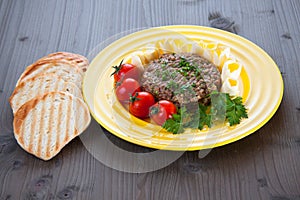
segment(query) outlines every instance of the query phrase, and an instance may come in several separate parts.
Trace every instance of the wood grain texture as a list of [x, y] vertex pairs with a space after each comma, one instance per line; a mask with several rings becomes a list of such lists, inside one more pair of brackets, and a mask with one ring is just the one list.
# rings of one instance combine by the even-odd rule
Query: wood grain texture
[[[15, 199], [151, 199], [226, 199], [235, 200], [246, 199], [295, 200], [300, 199], [300, 122], [300, 78], [299, 80], [300, 60], [298, 55], [300, 51], [300, 0], [294, 0], [138, 0], [114, 0], [110, 1], [82, 0], [53, 0], [49, 1], [31, 0], [0, 0], [0, 103], [1, 107], [0, 128], [0, 200]], [[284, 97], [280, 108], [271, 120], [257, 132], [237, 142], [214, 149], [201, 160], [198, 156], [199, 152], [186, 152], [177, 161], [166, 167], [153, 172], [137, 174], [127, 173], [111, 169], [95, 159], [85, 148], [78, 137], [64, 148], [58, 156], [46, 163], [28, 154], [19, 147], [13, 137], [12, 121], [13, 117], [8, 103], [8, 99], [14, 88], [18, 78], [27, 65], [52, 52], [59, 51], [68, 51], [88, 56], [95, 47], [112, 36], [121, 32], [147, 27], [177, 24], [188, 24], [209, 26], [208, 15], [212, 12], [218, 12], [234, 21], [238, 34], [252, 41], [265, 50], [274, 60], [281, 70], [285, 85]], [[106, 136], [115, 144], [125, 150], [135, 152], [149, 152], [153, 150], [131, 144], [105, 132]], [[94, 121], [84, 134], [88, 134], [98, 129], [99, 125]]]

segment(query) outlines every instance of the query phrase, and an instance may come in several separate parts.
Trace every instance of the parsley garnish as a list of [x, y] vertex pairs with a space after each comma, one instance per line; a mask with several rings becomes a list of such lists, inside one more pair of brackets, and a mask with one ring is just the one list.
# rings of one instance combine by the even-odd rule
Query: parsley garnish
[[[188, 113], [185, 107], [179, 109], [178, 113], [173, 115], [173, 118], [169, 119], [163, 124], [163, 128], [172, 133], [176, 134], [184, 132], [185, 128], [197, 128], [201, 130], [206, 126], [211, 127], [214, 122], [219, 120], [222, 121], [222, 119], [218, 119], [224, 115], [225, 113], [224, 117], [231, 127], [232, 126], [240, 123], [243, 118], [248, 118], [247, 111], [242, 101], [242, 97], [231, 97], [228, 93], [214, 92], [210, 94], [213, 99], [214, 105], [212, 106], [206, 106], [199, 103], [199, 113], [197, 117], [195, 114]], [[198, 125], [195, 127], [195, 123], [197, 121]]]
[[162, 81], [167, 81], [169, 79], [167, 74], [163, 73], [165, 74], [162, 74]]
[[230, 94], [226, 94], [226, 118], [227, 118], [230, 125], [231, 126], [238, 124], [239, 124], [242, 118], [248, 118], [247, 110], [246, 109], [242, 102], [242, 98], [240, 97], [236, 97], [232, 98], [228, 95]]
[[193, 93], [194, 92], [191, 85], [187, 83], [186, 85], [183, 85], [179, 88], [174, 91], [175, 96], [176, 95], [181, 94], [187, 93], [185, 92]]
[[182, 133], [183, 132], [185, 127], [187, 127], [186, 121], [187, 121], [188, 116], [185, 108], [183, 106], [183, 108], [178, 110], [177, 114], [173, 114], [172, 118], [167, 120], [166, 121], [163, 125], [162, 127], [166, 129], [168, 131], [173, 133], [174, 134]]
[[174, 90], [178, 87], [179, 84], [174, 81], [175, 80], [171, 80], [167, 83], [166, 87], [169, 89]]
[[165, 70], [168, 63], [165, 61], [161, 64], [162, 69]]
[[210, 113], [208, 113], [209, 108], [207, 107], [209, 106], [205, 106], [201, 104], [199, 104], [199, 120], [198, 129], [202, 130], [204, 127], [205, 126], [211, 127], [211, 120], [212, 118]]
[[193, 76], [197, 76], [200, 75], [200, 70], [199, 68], [194, 66], [195, 65], [190, 63], [185, 59], [187, 58], [181, 57], [180, 58], [179, 67], [179, 71], [183, 76], [187, 76], [191, 71], [193, 72]]
[[175, 71], [173, 71], [170, 75], [172, 79], [175, 79], [177, 76], [177, 72]]

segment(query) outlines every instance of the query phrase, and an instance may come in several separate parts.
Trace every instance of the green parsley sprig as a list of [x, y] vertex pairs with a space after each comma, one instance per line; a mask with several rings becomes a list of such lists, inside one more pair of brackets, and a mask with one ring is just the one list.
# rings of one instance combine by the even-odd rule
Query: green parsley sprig
[[162, 127], [164, 128], [168, 131], [173, 133], [174, 134], [182, 133], [183, 132], [186, 125], [184, 125], [185, 122], [187, 117], [187, 113], [185, 108], [184, 107], [180, 109], [179, 109], [177, 113], [175, 114], [173, 114], [172, 118], [167, 120], [166, 121], [163, 125]]
[[235, 97], [233, 98], [228, 95], [230, 94], [226, 94], [226, 117], [231, 127], [232, 126], [238, 124], [239, 124], [242, 118], [248, 118], [247, 110], [243, 104], [242, 99], [242, 97]]
[[[225, 119], [229, 124], [231, 126], [235, 125], [240, 123], [243, 118], [248, 118], [247, 110], [243, 104], [242, 97], [233, 97], [226, 93], [216, 92], [211, 93], [211, 98], [213, 98], [214, 105], [206, 106], [199, 103], [199, 112], [198, 116], [195, 116], [195, 113], [188, 113], [185, 107], [179, 109], [178, 113], [173, 115], [173, 118], [169, 119], [163, 124], [163, 128], [172, 133], [176, 134], [184, 132], [184, 128], [194, 128], [196, 127], [201, 130], [205, 127], [211, 127], [215, 119], [216, 121], [216, 116], [225, 114]], [[197, 126], [194, 125], [197, 120]]]

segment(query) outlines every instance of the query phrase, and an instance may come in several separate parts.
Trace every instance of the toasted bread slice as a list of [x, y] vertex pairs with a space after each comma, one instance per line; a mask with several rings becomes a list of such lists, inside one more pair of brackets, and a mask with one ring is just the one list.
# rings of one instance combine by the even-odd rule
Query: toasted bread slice
[[83, 72], [85, 72], [87, 69], [89, 65], [89, 62], [87, 58], [81, 55], [73, 53], [67, 52], [54, 52], [56, 53], [52, 53], [38, 60], [38, 61], [49, 60], [60, 60], [67, 61], [78, 66], [82, 71]]
[[18, 85], [22, 82], [39, 75], [44, 74], [54, 73], [58, 76], [65, 80], [65, 81], [72, 82], [78, 86], [81, 90], [82, 84], [83, 74], [80, 68], [75, 65], [65, 61], [59, 60], [42, 60], [44, 61], [39, 61], [27, 67], [20, 77], [20, 78], [17, 84]]
[[49, 92], [35, 98], [27, 102], [20, 107], [16, 113], [13, 121], [14, 133], [16, 140], [23, 149], [39, 158], [45, 160], [49, 160], [59, 153], [64, 146], [84, 131], [89, 124], [91, 119], [88, 108], [82, 100], [70, 94], [63, 92]]
[[15, 89], [12, 94], [10, 98], [10, 104], [14, 114], [16, 113], [16, 112], [24, 103], [37, 96], [48, 92], [59, 91], [67, 92], [72, 94], [77, 97], [82, 99], [82, 93], [80, 89], [73, 83], [65, 81], [54, 73], [47, 75], [39, 75], [35, 77], [27, 79], [27, 80], [20, 83]]

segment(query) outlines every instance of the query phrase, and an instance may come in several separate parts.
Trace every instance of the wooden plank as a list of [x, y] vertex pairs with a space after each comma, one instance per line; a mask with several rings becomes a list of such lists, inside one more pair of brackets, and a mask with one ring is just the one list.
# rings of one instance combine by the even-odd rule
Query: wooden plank
[[[298, 55], [300, 51], [300, 0], [241, 0], [165, 0], [143, 1], [139, 0], [87, 1], [73, 0], [75, 1], [3, 0], [0, 4], [0, 102], [1, 106], [0, 131], [0, 200], [7, 199], [169, 199], [300, 199], [300, 163], [299, 156], [300, 148], [299, 125], [300, 91], [299, 67], [300, 61]], [[99, 162], [89, 154], [78, 138], [65, 147], [61, 153], [51, 161], [44, 162], [28, 154], [19, 147], [13, 137], [12, 122], [12, 113], [8, 103], [8, 99], [19, 76], [26, 66], [43, 56], [54, 51], [69, 51], [88, 56], [94, 48], [110, 37], [121, 32], [146, 27], [177, 24], [189, 24], [209, 26], [208, 16], [210, 12], [218, 12], [234, 21], [238, 29], [238, 34], [249, 39], [264, 49], [276, 62], [283, 74], [285, 85], [285, 92], [282, 104], [274, 117], [259, 131], [237, 142], [213, 150], [205, 157], [199, 160], [197, 152], [187, 152], [171, 165], [154, 172], [135, 174], [121, 172], [110, 168]], [[106, 132], [107, 137], [121, 148], [134, 152], [149, 152], [149, 149], [130, 144]], [[94, 122], [84, 134], [98, 130], [98, 124]]]

